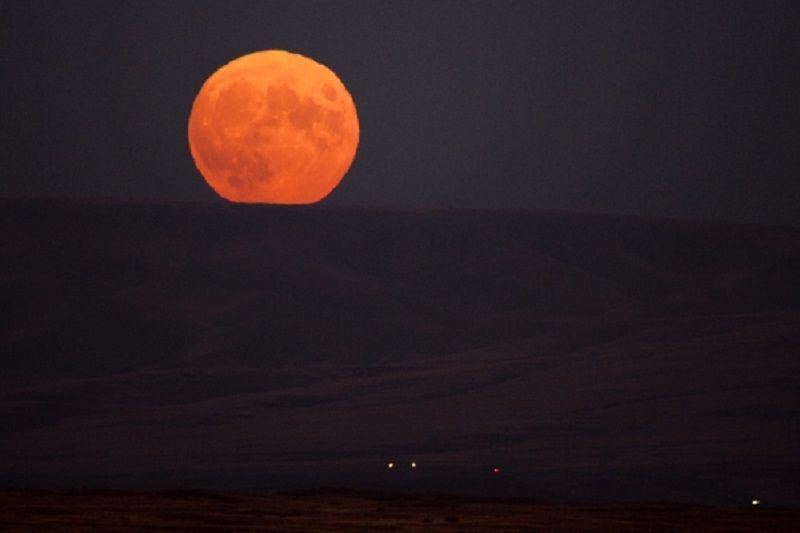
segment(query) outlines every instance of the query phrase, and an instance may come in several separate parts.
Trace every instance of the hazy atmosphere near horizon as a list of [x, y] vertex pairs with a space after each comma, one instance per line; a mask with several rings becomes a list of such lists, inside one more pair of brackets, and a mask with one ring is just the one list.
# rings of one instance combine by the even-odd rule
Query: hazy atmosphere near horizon
[[[800, 149], [800, 20], [793, 2], [568, 1], [1, 2], [0, 195], [0, 498], [25, 498], [11, 489], [198, 489], [263, 492], [338, 486], [361, 491], [462, 494], [559, 502], [663, 501], [728, 506], [797, 507], [800, 502]], [[6, 504], [0, 528], [15, 521]]]
[[329, 205], [476, 207], [520, 207], [800, 225], [800, 190], [798, 150], [799, 31], [793, 2], [391, 2], [179, 2], [134, 4], [112, 1], [54, 5], [49, 2], [4, 2], [2, 6], [3, 131], [1, 196], [102, 197], [213, 201], [215, 195], [196, 174], [186, 145], [186, 120], [200, 84], [219, 66], [246, 53], [275, 48], [303, 53], [330, 67], [346, 83], [357, 105], [362, 131], [359, 154], [349, 175], [328, 200]]

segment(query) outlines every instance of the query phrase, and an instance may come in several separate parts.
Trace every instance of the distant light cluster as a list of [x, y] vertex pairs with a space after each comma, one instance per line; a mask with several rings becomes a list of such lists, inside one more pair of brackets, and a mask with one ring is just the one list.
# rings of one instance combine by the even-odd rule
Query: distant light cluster
[[[386, 468], [389, 470], [393, 470], [397, 469], [399, 465], [396, 461], [393, 460], [386, 463]], [[501, 473], [501, 467], [495, 466], [491, 468], [491, 472], [493, 475], [497, 475]], [[418, 469], [418, 463], [413, 460], [408, 463], [411, 470], [412, 469]], [[753, 500], [753, 505], [758, 505], [758, 500]]]
[[[387, 468], [391, 470], [394, 469], [397, 465], [398, 464], [393, 461], [389, 461], [387, 464]], [[418, 465], [416, 461], [411, 461], [410, 464], [410, 468], [412, 469], [416, 469]]]

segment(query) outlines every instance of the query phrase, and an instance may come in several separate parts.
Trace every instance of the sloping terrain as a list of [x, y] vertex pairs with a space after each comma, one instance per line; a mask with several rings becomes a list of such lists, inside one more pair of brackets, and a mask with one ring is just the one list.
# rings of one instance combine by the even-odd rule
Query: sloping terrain
[[800, 411], [800, 229], [525, 211], [408, 211], [175, 204], [4, 200], [0, 204], [0, 364], [0, 483], [7, 486], [183, 486], [242, 489], [267, 489], [328, 484], [574, 499], [667, 499], [738, 504], [753, 497], [789, 504], [798, 502]]

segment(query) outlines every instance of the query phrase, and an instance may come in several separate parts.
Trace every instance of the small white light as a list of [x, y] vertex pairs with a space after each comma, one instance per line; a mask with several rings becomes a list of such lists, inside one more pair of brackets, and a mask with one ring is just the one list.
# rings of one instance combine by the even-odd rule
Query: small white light
[[393, 469], [395, 465], [394, 464], [393, 462], [389, 462], [387, 465], [387, 466], [389, 469]]
[[417, 463], [413, 461], [411, 463], [411, 468], [413, 469], [417, 467]]
[[755, 506], [760, 505], [761, 501], [757, 499], [753, 499], [751, 503]]

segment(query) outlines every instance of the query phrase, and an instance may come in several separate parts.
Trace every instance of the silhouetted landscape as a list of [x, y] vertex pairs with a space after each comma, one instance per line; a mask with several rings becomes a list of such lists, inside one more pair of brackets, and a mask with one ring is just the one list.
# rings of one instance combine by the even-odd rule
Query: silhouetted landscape
[[538, 0], [534, 2], [203, 0], [161, 2], [12, 0], [0, 3], [0, 104], [3, 123], [0, 164], [0, 532], [189, 530], [240, 531], [800, 531], [800, 105], [800, 11], [791, 0], [771, 2]]
[[254, 492], [336, 486], [379, 491], [433, 491], [566, 502], [665, 501], [746, 507], [756, 497], [768, 505], [796, 506], [800, 485], [797, 437], [800, 426], [800, 282], [800, 228], [518, 210], [393, 210], [319, 207], [289, 208], [155, 202], [3, 200], [0, 212], [2, 282], [0, 440], [0, 483], [4, 488], [188, 488]]
[[146, 492], [96, 490], [76, 491], [22, 491], [0, 492], [0, 528], [16, 531], [38, 531], [56, 526], [63, 531], [84, 531], [88, 526], [102, 531], [181, 530], [223, 531], [258, 530], [290, 532], [385, 531], [615, 531], [669, 531], [684, 530], [721, 532], [744, 531], [783, 531], [796, 529], [799, 511], [782, 509], [746, 509], [660, 503], [584, 504], [557, 504], [538, 501], [457, 497], [433, 494], [404, 494], [339, 490], [299, 491], [264, 495], [181, 490]]

